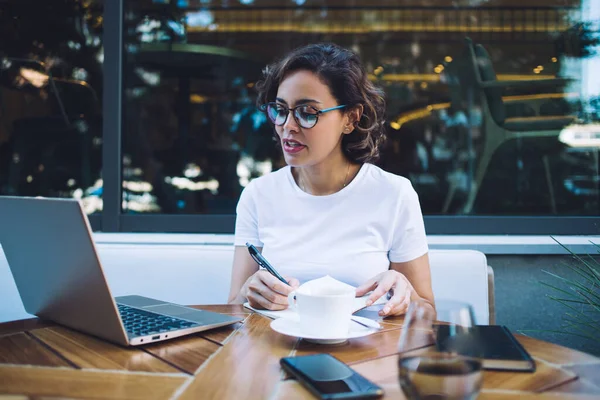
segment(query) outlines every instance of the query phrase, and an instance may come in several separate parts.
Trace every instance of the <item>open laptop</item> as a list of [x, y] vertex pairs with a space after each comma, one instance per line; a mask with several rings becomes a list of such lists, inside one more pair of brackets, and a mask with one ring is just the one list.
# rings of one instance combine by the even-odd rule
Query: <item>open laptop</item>
[[[241, 318], [191, 308], [150, 298], [134, 295], [113, 298], [109, 288], [94, 244], [88, 219], [77, 199], [35, 198], [0, 196], [0, 244], [4, 252], [26, 311], [37, 316], [122, 345], [141, 345], [170, 339], [193, 333], [240, 322]], [[146, 276], [138, 279], [153, 279]]]

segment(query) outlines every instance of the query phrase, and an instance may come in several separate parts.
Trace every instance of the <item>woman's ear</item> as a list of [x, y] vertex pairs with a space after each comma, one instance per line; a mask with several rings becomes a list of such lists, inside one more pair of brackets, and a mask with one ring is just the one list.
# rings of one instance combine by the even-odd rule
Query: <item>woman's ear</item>
[[364, 108], [362, 104], [358, 104], [350, 109], [346, 114], [347, 118], [346, 123], [344, 126], [343, 134], [348, 134], [354, 131], [355, 128], [358, 124], [362, 116]]

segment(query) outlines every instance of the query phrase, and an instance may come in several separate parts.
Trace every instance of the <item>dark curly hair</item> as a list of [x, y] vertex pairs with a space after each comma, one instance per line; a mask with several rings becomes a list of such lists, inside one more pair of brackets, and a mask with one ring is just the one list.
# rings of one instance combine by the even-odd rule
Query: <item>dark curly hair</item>
[[289, 73], [299, 70], [308, 70], [317, 75], [329, 88], [332, 94], [339, 104], [349, 105], [346, 110], [351, 109], [359, 104], [363, 106], [363, 113], [360, 119], [355, 125], [355, 131], [344, 136], [342, 140], [342, 151], [351, 162], [360, 163], [377, 161], [380, 155], [380, 149], [385, 139], [384, 117], [385, 107], [384, 92], [369, 80], [358, 55], [351, 51], [330, 42], [320, 44], [313, 44], [298, 48], [285, 57], [267, 66], [263, 71], [263, 79], [257, 82], [256, 87], [258, 93], [257, 104], [260, 108], [268, 102], [275, 99], [279, 85]]

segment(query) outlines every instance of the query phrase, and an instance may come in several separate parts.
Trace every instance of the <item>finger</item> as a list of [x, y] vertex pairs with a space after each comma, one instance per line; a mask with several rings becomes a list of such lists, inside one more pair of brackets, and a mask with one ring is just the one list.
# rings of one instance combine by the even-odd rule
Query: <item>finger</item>
[[408, 290], [405, 295], [402, 301], [395, 307], [390, 311], [388, 315], [402, 315], [406, 313], [410, 304], [412, 295], [412, 291]]
[[359, 297], [364, 295], [375, 288], [377, 285], [377, 280], [376, 278], [373, 278], [356, 288], [356, 296]]
[[260, 293], [255, 292], [251, 292], [248, 296], [248, 301], [251, 306], [258, 309], [263, 309], [276, 311], [277, 310], [282, 310], [288, 307], [279, 304], [273, 303], [267, 299], [263, 297]]
[[289, 285], [294, 289], [298, 288], [300, 284], [299, 280], [295, 278], [289, 278], [285, 276], [284, 277], [288, 282]]
[[378, 300], [381, 297], [387, 294], [388, 291], [392, 288], [396, 281], [396, 277], [391, 274], [386, 274], [378, 284], [377, 287], [369, 297], [366, 303], [368, 305], [372, 304]]
[[293, 289], [289, 284], [285, 284], [275, 277], [266, 271], [260, 271], [259, 277], [262, 282], [274, 292], [278, 293], [282, 295], [287, 296]]
[[259, 309], [269, 309], [267, 308], [270, 304], [271, 303], [269, 301], [265, 299], [259, 294], [255, 292], [249, 292], [247, 296], [248, 303], [254, 308]]
[[408, 292], [403, 302], [400, 304], [395, 312], [395, 315], [402, 315], [406, 313], [411, 302], [411, 292]]
[[[257, 279], [250, 282], [249, 286], [249, 290], [256, 293], [260, 294], [264, 298], [270, 302], [276, 304], [288, 306], [287, 294], [284, 296], [277, 292], [273, 290], [268, 286], [261, 279]], [[280, 281], [280, 286], [284, 286]], [[267, 309], [271, 309], [270, 307]]]
[[266, 286], [263, 286], [258, 292], [261, 296], [265, 298], [274, 304], [281, 305], [285, 307], [289, 306], [288, 305], [288, 299], [287, 295], [282, 295], [274, 291], [270, 288]]
[[398, 281], [395, 286], [394, 291], [399, 294], [402, 300], [394, 307], [390, 311], [387, 315], [397, 315], [405, 312], [410, 302], [413, 291], [412, 284], [411, 286], [405, 278]]
[[383, 316], [385, 316], [390, 315], [392, 311], [394, 311], [397, 307], [401, 305], [405, 298], [405, 293], [398, 293], [397, 291], [397, 294], [393, 296], [385, 303], [384, 307], [380, 310], [379, 314]]

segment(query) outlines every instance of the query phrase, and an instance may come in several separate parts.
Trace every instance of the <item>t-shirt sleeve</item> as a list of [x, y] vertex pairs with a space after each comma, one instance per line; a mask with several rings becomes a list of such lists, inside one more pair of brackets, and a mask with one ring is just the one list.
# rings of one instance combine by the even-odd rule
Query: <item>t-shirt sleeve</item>
[[234, 241], [234, 246], [243, 246], [248, 242], [258, 247], [263, 247], [263, 243], [259, 240], [258, 223], [258, 217], [257, 206], [254, 194], [254, 186], [251, 182], [242, 192], [236, 208], [236, 217]]
[[393, 234], [392, 244], [389, 253], [389, 260], [392, 262], [405, 262], [413, 260], [423, 255], [428, 252], [428, 246], [422, 213], [417, 193], [409, 183], [404, 189], [406, 193], [401, 200], [395, 221], [395, 228]]

